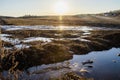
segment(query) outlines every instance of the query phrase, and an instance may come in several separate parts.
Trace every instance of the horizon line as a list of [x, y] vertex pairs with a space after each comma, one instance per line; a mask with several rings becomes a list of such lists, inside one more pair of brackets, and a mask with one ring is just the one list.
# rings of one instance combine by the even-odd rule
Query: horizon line
[[117, 9], [113, 10], [111, 10], [103, 12], [90, 13], [83, 13], [71, 14], [67, 14], [59, 15], [55, 14], [43, 15], [30, 14], [21, 15], [17, 16], [7, 15], [0, 15], [1, 18], [2, 16], [5, 17], [20, 17], [31, 16], [32, 17], [33, 16], [40, 17], [44, 16], [42, 17], [47, 16], [72, 16], [79, 15], [83, 15], [96, 14], [102, 14], [111, 12], [120, 10], [120, 9], [115, 10]]

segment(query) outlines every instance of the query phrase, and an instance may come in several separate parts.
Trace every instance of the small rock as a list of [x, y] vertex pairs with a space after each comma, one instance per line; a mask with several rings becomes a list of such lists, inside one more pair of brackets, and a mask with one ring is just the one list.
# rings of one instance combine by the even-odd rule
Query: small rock
[[84, 68], [83, 68], [79, 71], [82, 73], [89, 73], [89, 71]]
[[117, 55], [120, 56], [120, 54]]

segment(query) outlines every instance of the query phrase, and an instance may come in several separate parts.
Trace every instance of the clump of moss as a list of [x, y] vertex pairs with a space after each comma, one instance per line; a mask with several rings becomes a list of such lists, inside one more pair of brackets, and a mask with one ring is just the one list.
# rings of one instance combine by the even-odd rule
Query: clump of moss
[[57, 78], [51, 78], [48, 80], [95, 80], [92, 78], [87, 78], [79, 75], [74, 72], [69, 72], [65, 74], [64, 74]]
[[90, 51], [89, 47], [85, 44], [73, 44], [71, 45], [70, 46], [70, 50], [74, 52], [76, 54], [86, 54]]
[[43, 64], [48, 64], [52, 63], [61, 62], [72, 58], [72, 54], [68, 52], [67, 48], [64, 46], [60, 44], [56, 44], [50, 43], [52, 44], [40, 45], [35, 45], [31, 47], [28, 49], [17, 50], [4, 57], [2, 60], [2, 67], [3, 65], [4, 69], [8, 69], [12, 67], [13, 65], [13, 59], [14, 57], [14, 62], [18, 62], [18, 65], [15, 67], [19, 69], [23, 69], [33, 66], [35, 66]]
[[[43, 45], [46, 55], [43, 56], [46, 57], [45, 63], [46, 61], [47, 60], [53, 62], [58, 62], [70, 59], [71, 57], [72, 59], [72, 54], [68, 52], [68, 50], [64, 45], [60, 44], [49, 44], [44, 46]], [[44, 60], [43, 61], [44, 63]]]
[[67, 73], [64, 75], [62, 80], [95, 80], [92, 78], [87, 78], [80, 76], [74, 72], [70, 72], [68, 73]]
[[113, 33], [104, 35], [103, 38], [109, 40], [113, 46], [120, 46], [120, 32], [116, 33]]

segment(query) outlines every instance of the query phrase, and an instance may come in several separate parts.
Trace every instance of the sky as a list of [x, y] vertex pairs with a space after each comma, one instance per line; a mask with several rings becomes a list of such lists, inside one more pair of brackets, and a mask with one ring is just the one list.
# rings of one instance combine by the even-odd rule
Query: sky
[[[80, 14], [84, 14], [99, 13], [106, 12], [114, 10], [116, 10], [120, 9], [120, 0], [0, 0], [0, 15], [5, 16], [17, 16], [30, 15], [28, 14], [33, 15], [43, 16], [48, 15], [59, 15], [60, 12], [64, 12], [61, 14], [66, 15], [71, 15]], [[64, 2], [63, 6], [58, 6], [59, 4], [59, 2]], [[61, 11], [62, 10], [64, 11]]]

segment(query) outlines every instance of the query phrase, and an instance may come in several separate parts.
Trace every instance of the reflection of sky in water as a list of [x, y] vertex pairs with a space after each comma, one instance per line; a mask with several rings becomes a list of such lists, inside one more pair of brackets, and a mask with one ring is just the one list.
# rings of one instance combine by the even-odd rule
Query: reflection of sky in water
[[98, 30], [103, 29], [101, 30], [110, 29], [110, 28], [99, 27], [95, 27], [81, 26], [49, 26], [41, 25], [39, 26], [1, 26], [3, 30], [79, 30], [87, 32], [91, 30]]
[[[116, 56], [118, 55], [119, 52], [120, 54], [120, 48], [112, 48], [112, 49], [104, 51], [102, 51], [90, 52], [89, 54], [85, 55], [74, 55], [73, 59], [70, 61], [73, 63], [75, 62], [81, 64], [81, 62], [91, 59], [95, 62], [93, 64], [89, 64], [85, 65], [85, 66], [89, 66], [91, 65], [94, 67], [90, 69], [90, 75], [96, 79], [94, 80], [119, 80], [120, 78], [120, 68], [119, 70], [120, 66], [120, 57]], [[83, 67], [84, 68], [84, 65]]]
[[[61, 63], [46, 65], [38, 66], [37, 68], [35, 67], [29, 68], [30, 71], [33, 72], [37, 71], [42, 70], [48, 67], [52, 67], [64, 65], [68, 66], [72, 69], [68, 70], [69, 73], [70, 70], [75, 71], [79, 72], [77, 73], [84, 72], [88, 72], [88, 73], [90, 77], [94, 77], [95, 79], [96, 80], [118, 80], [120, 79], [119, 75], [120, 77], [119, 73], [120, 75], [120, 57], [116, 56], [118, 55], [119, 52], [120, 54], [120, 48], [112, 48], [112, 49], [104, 51], [95, 51], [88, 53], [90, 54], [82, 55], [74, 55], [73, 59], [69, 61], [67, 61], [71, 63], [68, 65], [64, 64], [66, 63], [66, 61]], [[92, 60], [95, 62], [92, 64], [81, 65], [83, 64], [81, 63], [88, 60]], [[90, 66], [90, 65], [94, 67], [93, 68], [89, 68], [86, 66]], [[113, 61], [114, 59], [116, 62], [115, 64]], [[51, 73], [50, 71], [47, 72]], [[60, 71], [55, 71], [58, 72]], [[52, 74], [54, 74], [53, 72]]]
[[[120, 78], [120, 57], [118, 55], [120, 52], [120, 48], [112, 48], [112, 49], [104, 51], [94, 51], [89, 53], [85, 55], [75, 55], [74, 54], [73, 59], [59, 63], [45, 65], [44, 63], [43, 65], [29, 68], [28, 70], [30, 74], [29, 75], [24, 72], [23, 73], [24, 78], [29, 79], [45, 78], [45, 80], [49, 78], [47, 77], [57, 77], [61, 75], [62, 75], [67, 72], [74, 71], [81, 75], [86, 76], [92, 77], [96, 80], [119, 80]], [[88, 60], [92, 60], [95, 61], [91, 64], [87, 63], [89, 64], [82, 65], [82, 61], [83, 62]], [[86, 66], [90, 66], [90, 65], [94, 67], [90, 68]], [[113, 62], [113, 60], [115, 61], [117, 62]], [[6, 74], [4, 71], [4, 75]], [[59, 66], [60, 68], [60, 69], [58, 68]], [[84, 73], [87, 72], [87, 74]]]

